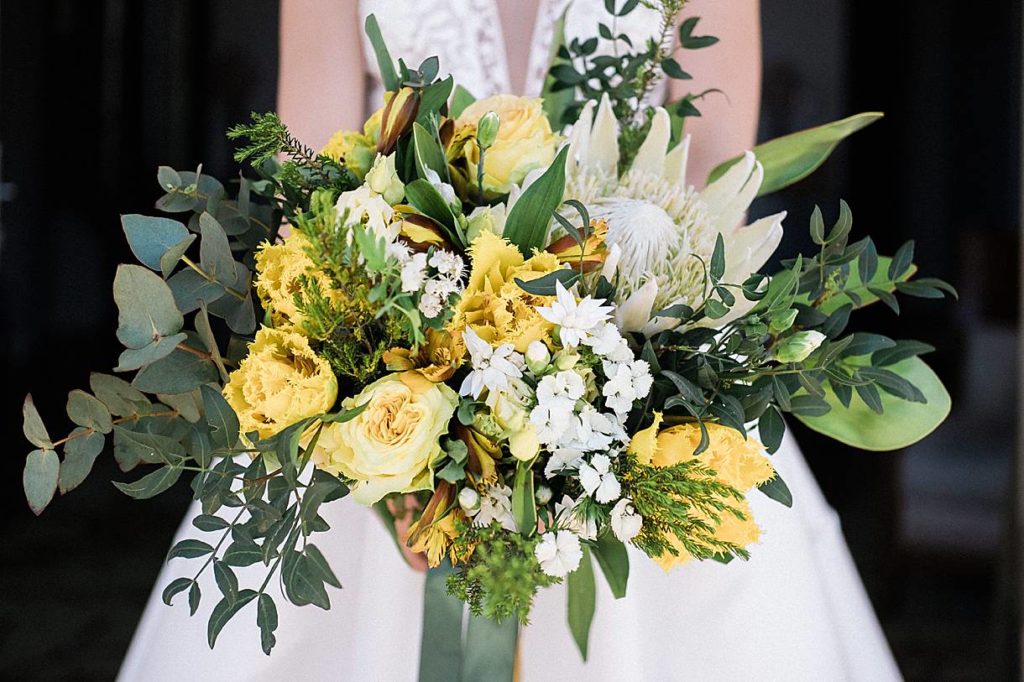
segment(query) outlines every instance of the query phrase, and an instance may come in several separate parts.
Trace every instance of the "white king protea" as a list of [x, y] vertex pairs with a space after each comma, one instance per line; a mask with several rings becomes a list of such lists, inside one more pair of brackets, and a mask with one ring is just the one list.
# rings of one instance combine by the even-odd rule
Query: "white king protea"
[[[662, 108], [656, 108], [649, 132], [628, 171], [618, 176], [619, 128], [609, 100], [604, 95], [594, 115], [595, 101], [588, 102], [570, 134], [566, 195], [587, 204], [593, 217], [608, 220], [607, 244], [617, 255], [617, 325], [624, 331], [643, 331], [649, 335], [671, 327], [675, 320], [660, 318], [651, 321], [651, 314], [679, 302], [695, 307], [702, 302], [703, 267], [694, 254], [709, 262], [719, 232], [723, 235], [726, 249], [725, 284], [739, 284], [766, 262], [781, 241], [784, 211], [743, 226], [741, 222], [763, 179], [763, 168], [751, 152], [700, 193], [685, 181], [689, 136], [669, 152], [671, 129], [668, 113]], [[722, 324], [747, 312], [753, 304], [738, 294], [736, 306], [715, 324]]]

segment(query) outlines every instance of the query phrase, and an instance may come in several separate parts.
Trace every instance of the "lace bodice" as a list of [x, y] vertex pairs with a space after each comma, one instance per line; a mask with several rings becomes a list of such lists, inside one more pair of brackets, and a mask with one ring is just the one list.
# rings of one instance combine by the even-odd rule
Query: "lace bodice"
[[[496, 0], [360, 0], [360, 20], [372, 13], [376, 16], [383, 36], [394, 58], [402, 57], [413, 68], [430, 56], [438, 55], [441, 73], [451, 73], [457, 82], [478, 98], [512, 91], [505, 41]], [[567, 5], [566, 34], [568, 39], [597, 37], [598, 22], [610, 23], [601, 0], [540, 0], [531, 40], [524, 95], [539, 96], [549, 63], [555, 24]], [[660, 18], [658, 12], [641, 7], [617, 21], [616, 30], [627, 34], [637, 47], [658, 33]], [[368, 91], [367, 111], [371, 112], [381, 106], [383, 91], [372, 48], [363, 36], [364, 61], [367, 65]], [[610, 54], [613, 48], [610, 41], [600, 40], [598, 52]], [[652, 102], [664, 99], [664, 90], [652, 93]]]

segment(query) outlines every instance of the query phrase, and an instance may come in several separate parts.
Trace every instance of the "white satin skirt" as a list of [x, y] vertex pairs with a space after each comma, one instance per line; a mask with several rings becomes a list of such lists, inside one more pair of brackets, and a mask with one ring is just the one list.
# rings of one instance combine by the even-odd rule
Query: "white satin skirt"
[[[582, 662], [566, 624], [566, 594], [563, 586], [542, 590], [536, 599], [531, 624], [522, 631], [519, 650], [522, 682], [714, 680], [863, 681], [882, 682], [901, 678], [845, 543], [836, 513], [827, 505], [794, 440], [788, 436], [772, 460], [794, 494], [791, 510], [755, 492], [749, 500], [763, 537], [752, 549], [750, 561], [688, 563], [668, 574], [632, 548], [628, 595], [614, 600], [597, 568], [597, 608], [591, 632], [589, 661]], [[197, 567], [195, 560], [173, 559], [165, 566], [142, 617], [119, 677], [124, 682], [195, 681], [416, 681], [419, 657], [424, 576], [407, 567], [375, 512], [343, 500], [321, 508], [332, 530], [313, 537], [344, 586], [342, 590], [329, 589], [332, 610], [291, 606], [274, 589], [280, 617], [276, 647], [269, 657], [261, 652], [254, 605], [242, 610], [223, 630], [213, 651], [206, 644], [206, 621], [219, 596], [211, 571], [204, 575], [202, 604], [196, 616], [189, 618], [186, 594], [178, 594], [173, 607], [164, 606], [159, 595], [173, 578], [192, 575]], [[258, 587], [267, 569], [261, 565], [236, 570], [243, 587]], [[199, 507], [192, 508], [175, 539], [204, 536], [189, 524]]]

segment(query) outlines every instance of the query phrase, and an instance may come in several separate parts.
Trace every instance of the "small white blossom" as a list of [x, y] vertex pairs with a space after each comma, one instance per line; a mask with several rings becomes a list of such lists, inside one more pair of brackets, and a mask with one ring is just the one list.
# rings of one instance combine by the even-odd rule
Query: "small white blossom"
[[551, 354], [546, 344], [538, 340], [530, 342], [525, 355], [525, 360], [531, 372], [538, 375], [544, 372], [547, 368], [551, 360]]
[[623, 542], [629, 542], [640, 532], [644, 518], [637, 513], [630, 498], [622, 498], [616, 503], [611, 512], [610, 523], [614, 536]]
[[443, 199], [450, 205], [461, 205], [459, 200], [453, 188], [450, 184], [443, 182], [437, 172], [427, 167], [426, 172], [426, 178], [430, 184], [434, 186]]
[[637, 359], [630, 362], [619, 363], [606, 361], [602, 365], [607, 379], [602, 388], [602, 394], [605, 398], [605, 404], [617, 413], [622, 414], [628, 413], [631, 409], [634, 401], [646, 397], [653, 383], [647, 361]]
[[579, 539], [576, 535], [569, 531], [563, 531], [546, 532], [535, 548], [535, 555], [543, 571], [547, 574], [554, 577], [563, 577], [578, 568], [582, 557], [582, 550]]
[[511, 488], [505, 485], [494, 485], [486, 489], [480, 496], [478, 510], [472, 513], [467, 512], [473, 519], [473, 524], [477, 526], [488, 526], [497, 520], [504, 529], [513, 532], [517, 531], [512, 511]]
[[598, 326], [593, 330], [588, 338], [584, 340], [585, 344], [590, 346], [594, 353], [600, 356], [607, 356], [616, 352], [624, 341], [622, 336], [618, 329], [614, 324], [607, 322]]
[[460, 287], [459, 283], [446, 277], [439, 277], [426, 282], [424, 289], [425, 293], [437, 296], [443, 300], [447, 300], [450, 295], [459, 291]]
[[412, 251], [407, 245], [400, 241], [396, 240], [387, 244], [385, 250], [387, 256], [401, 264], [407, 263], [412, 257]]
[[418, 306], [419, 311], [427, 318], [435, 318], [443, 311], [443, 300], [435, 294], [424, 294], [420, 299]]
[[576, 469], [582, 461], [583, 456], [583, 452], [577, 449], [564, 447], [555, 447], [550, 452], [550, 456], [545, 467], [545, 477], [549, 479], [561, 472], [567, 470]]
[[504, 344], [495, 348], [477, 335], [471, 328], [467, 327], [464, 333], [464, 340], [471, 359], [472, 370], [465, 378], [460, 389], [460, 394], [478, 398], [485, 388], [492, 390], [500, 390], [508, 387], [510, 378], [520, 378], [523, 374], [518, 365], [521, 361], [511, 344]]
[[607, 455], [595, 455], [589, 464], [584, 463], [579, 466], [579, 476], [580, 482], [587, 494], [593, 496], [599, 503], [608, 503], [618, 498], [621, 493], [621, 487], [615, 475], [609, 470], [611, 461]]
[[442, 275], [454, 280], [458, 280], [462, 277], [464, 269], [464, 264], [462, 258], [458, 255], [445, 250], [437, 250], [431, 256], [428, 263], [437, 270]]
[[626, 442], [627, 435], [618, 419], [613, 415], [599, 412], [592, 405], [586, 405], [580, 412], [574, 444], [584, 451], [607, 451], [614, 441]]
[[608, 319], [614, 307], [603, 305], [604, 300], [594, 299], [588, 296], [577, 302], [575, 297], [559, 280], [556, 284], [556, 299], [550, 307], [537, 308], [538, 313], [548, 321], [560, 326], [559, 337], [562, 345], [569, 348], [575, 347], [589, 339], [591, 332], [598, 325]]
[[426, 278], [427, 255], [424, 253], [417, 253], [402, 265], [400, 276], [403, 292], [417, 292], [422, 288]]
[[543, 377], [539, 383], [536, 391], [538, 404], [551, 407], [558, 406], [564, 406], [571, 410], [575, 407], [576, 401], [583, 397], [586, 390], [585, 382], [579, 374], [570, 370]]
[[385, 201], [383, 197], [364, 184], [354, 190], [343, 192], [335, 204], [340, 215], [344, 210], [348, 211], [347, 223], [361, 223], [367, 228], [378, 238], [383, 238], [388, 242], [394, 241], [398, 234], [400, 228], [399, 224], [391, 222], [394, 212], [393, 208]]
[[458, 501], [464, 512], [471, 516], [476, 514], [479, 510], [481, 505], [481, 498], [478, 492], [474, 489], [470, 487], [465, 487], [459, 492]]
[[572, 407], [557, 403], [543, 405], [538, 405], [531, 410], [530, 417], [530, 423], [534, 426], [539, 442], [548, 446], [561, 442], [569, 433], [570, 437], [576, 425], [577, 418], [573, 412]]

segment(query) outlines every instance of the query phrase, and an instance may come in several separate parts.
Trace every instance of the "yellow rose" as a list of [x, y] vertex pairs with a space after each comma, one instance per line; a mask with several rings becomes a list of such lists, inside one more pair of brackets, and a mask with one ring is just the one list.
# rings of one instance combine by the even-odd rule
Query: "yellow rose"
[[328, 277], [316, 267], [306, 250], [309, 245], [308, 238], [301, 232], [293, 231], [282, 243], [274, 244], [267, 242], [260, 246], [255, 256], [257, 276], [255, 284], [257, 293], [265, 308], [270, 311], [275, 328], [303, 332], [304, 317], [295, 304], [295, 294], [301, 291], [300, 277], [316, 278], [320, 286], [321, 293], [329, 299], [338, 299], [342, 294], [334, 290]]
[[333, 134], [320, 153], [332, 158], [336, 162], [342, 163], [361, 181], [370, 169], [376, 156], [376, 140], [365, 134], [354, 131], [339, 130]]
[[445, 384], [434, 384], [415, 371], [389, 375], [369, 385], [359, 395], [344, 400], [342, 404], [345, 409], [368, 405], [358, 416], [348, 422], [327, 424], [321, 434], [313, 459], [315, 466], [337, 475], [342, 475], [356, 482], [352, 490], [353, 500], [365, 505], [372, 505], [388, 494], [433, 488], [432, 466], [441, 454], [440, 437], [448, 431], [448, 424], [458, 404], [458, 395]]
[[338, 384], [328, 362], [314, 353], [307, 339], [298, 333], [262, 327], [249, 347], [249, 353], [230, 377], [224, 388], [224, 397], [238, 416], [242, 434], [257, 431], [260, 438], [267, 438], [306, 418], [328, 412], [333, 406], [337, 398]]
[[513, 185], [519, 185], [530, 171], [551, 165], [562, 138], [553, 133], [543, 111], [541, 99], [502, 95], [496, 95], [470, 104], [456, 120], [456, 138], [466, 138], [462, 152], [467, 163], [468, 181], [475, 186], [480, 153], [474, 134], [479, 120], [487, 113], [493, 111], [498, 115], [500, 122], [496, 140], [485, 152], [483, 185], [486, 191], [501, 194], [507, 194]]
[[518, 352], [524, 352], [532, 341], [548, 338], [553, 326], [537, 312], [537, 307], [548, 305], [553, 297], [535, 296], [527, 293], [516, 284], [515, 279], [530, 281], [560, 268], [557, 256], [541, 251], [526, 261], [517, 248], [502, 238], [490, 232], [481, 232], [470, 247], [471, 269], [469, 282], [457, 305], [450, 328], [458, 330], [470, 327], [483, 339], [495, 346], [510, 342]]
[[[738, 431], [720, 424], [705, 423], [709, 439], [709, 446], [696, 457], [699, 462], [715, 472], [715, 478], [741, 492], [745, 492], [773, 478], [775, 471], [765, 455], [763, 444], [750, 437], [745, 439]], [[660, 413], [655, 413], [655, 421], [650, 427], [634, 435], [629, 449], [642, 463], [657, 467], [667, 467], [694, 458], [693, 454], [701, 439], [700, 427], [695, 423], [687, 423], [659, 430], [662, 418]], [[741, 520], [728, 511], [720, 512], [714, 535], [716, 539], [742, 546], [753, 544], [759, 540], [759, 531], [746, 500], [722, 500], [745, 516]], [[690, 556], [673, 535], [668, 537], [679, 553], [677, 557], [667, 553], [655, 559], [666, 570], [690, 560]], [[697, 513], [697, 517], [711, 524], [715, 521], [706, 515]]]

